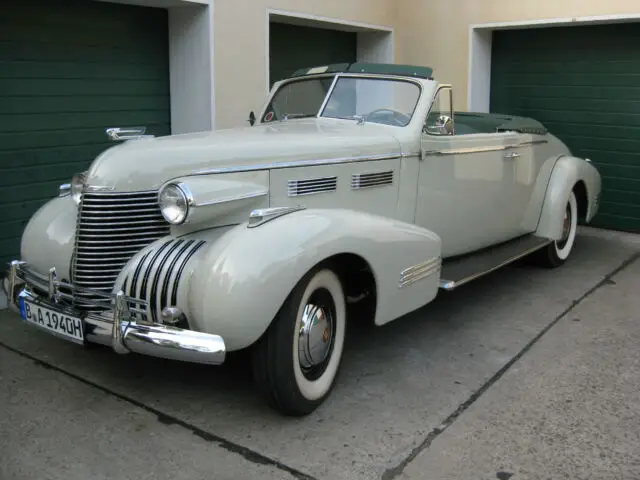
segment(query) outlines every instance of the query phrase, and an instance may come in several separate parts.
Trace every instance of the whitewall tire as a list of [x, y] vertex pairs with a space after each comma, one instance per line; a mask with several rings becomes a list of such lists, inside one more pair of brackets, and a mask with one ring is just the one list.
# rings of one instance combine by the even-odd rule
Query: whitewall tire
[[578, 218], [578, 213], [577, 200], [574, 192], [571, 192], [565, 210], [565, 214], [563, 220], [562, 236], [560, 240], [556, 240], [552, 242], [546, 247], [537, 252], [535, 257], [538, 263], [548, 268], [555, 268], [563, 265], [570, 255], [574, 246], [576, 237]]
[[272, 407], [286, 415], [297, 416], [309, 414], [321, 404], [332, 390], [340, 365], [344, 346], [346, 327], [346, 306], [344, 290], [339, 278], [332, 270], [325, 267], [312, 270], [294, 288], [268, 329], [255, 346], [252, 359], [254, 378], [257, 386]]

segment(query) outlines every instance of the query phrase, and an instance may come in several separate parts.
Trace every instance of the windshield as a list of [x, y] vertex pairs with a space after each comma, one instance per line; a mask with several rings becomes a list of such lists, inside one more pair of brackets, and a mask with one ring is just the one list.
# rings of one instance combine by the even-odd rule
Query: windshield
[[326, 76], [300, 80], [287, 83], [280, 87], [269, 103], [262, 118], [261, 122], [270, 122], [284, 119], [285, 117], [292, 118], [307, 117], [316, 116], [324, 100], [333, 80], [334, 76]]
[[406, 126], [410, 121], [417, 104], [420, 94], [420, 87], [415, 83], [404, 80], [395, 80], [375, 78], [349, 77], [340, 77], [337, 82], [323, 111], [321, 117], [348, 119], [362, 117], [365, 122], [378, 123], [396, 126]]

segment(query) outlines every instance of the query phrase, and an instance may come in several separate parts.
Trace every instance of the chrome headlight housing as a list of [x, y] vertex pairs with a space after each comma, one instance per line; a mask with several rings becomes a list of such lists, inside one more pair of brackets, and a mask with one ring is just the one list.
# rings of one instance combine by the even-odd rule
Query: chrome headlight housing
[[160, 190], [158, 197], [158, 201], [161, 212], [166, 221], [174, 225], [178, 225], [184, 223], [189, 213], [189, 209], [193, 204], [193, 196], [187, 187], [182, 183], [169, 183]]

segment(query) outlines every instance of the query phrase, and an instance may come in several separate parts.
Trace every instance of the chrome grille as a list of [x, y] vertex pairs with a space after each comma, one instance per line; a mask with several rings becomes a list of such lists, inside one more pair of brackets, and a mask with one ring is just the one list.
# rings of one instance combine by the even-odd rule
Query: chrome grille
[[[169, 234], [170, 227], [161, 214], [157, 201], [157, 191], [121, 193], [104, 192], [96, 193], [84, 193], [80, 204], [77, 224], [75, 253], [73, 265], [73, 283], [78, 286], [106, 293], [110, 293], [119, 273], [127, 262], [136, 253], [157, 239]], [[77, 307], [94, 308], [98, 297], [88, 292], [77, 291], [74, 296], [74, 303]]]

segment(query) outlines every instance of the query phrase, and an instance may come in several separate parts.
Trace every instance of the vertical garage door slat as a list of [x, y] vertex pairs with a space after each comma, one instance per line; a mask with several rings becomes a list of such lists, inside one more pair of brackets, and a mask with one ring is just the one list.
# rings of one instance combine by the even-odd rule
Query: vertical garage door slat
[[591, 158], [599, 168], [603, 177], [603, 192], [601, 208], [594, 224], [606, 228], [640, 232], [640, 23], [566, 27], [502, 31], [494, 32], [492, 50], [491, 111], [534, 117], [567, 144], [575, 155]]
[[3, 213], [0, 219], [0, 276], [4, 273], [5, 263], [19, 254], [20, 236], [29, 217], [47, 200], [57, 194], [58, 185], [67, 181], [75, 173], [86, 169], [97, 155], [112, 145], [104, 134], [107, 127], [122, 125], [145, 125], [153, 135], [170, 134], [168, 32], [167, 10], [84, 0], [21, 0], [4, 9], [0, 19], [0, 207]]

